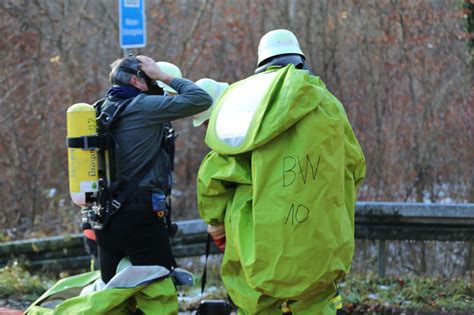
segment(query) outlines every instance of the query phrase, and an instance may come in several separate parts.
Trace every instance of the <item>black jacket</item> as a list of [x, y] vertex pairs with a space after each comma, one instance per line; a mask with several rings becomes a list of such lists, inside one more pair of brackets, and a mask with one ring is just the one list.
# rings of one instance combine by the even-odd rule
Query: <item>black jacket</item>
[[[175, 78], [170, 84], [179, 94], [175, 96], [149, 95], [142, 93], [132, 99], [121, 113], [115, 118], [112, 133], [118, 146], [116, 149], [118, 153], [118, 165], [122, 178], [127, 179], [134, 178], [135, 174], [155, 155], [157, 149], [161, 151], [151, 171], [140, 181], [139, 188], [151, 190], [160, 190], [169, 184], [169, 160], [165, 151], [160, 149], [163, 131], [163, 123], [196, 114], [205, 110], [211, 106], [213, 99], [204, 91], [187, 79]], [[106, 99], [101, 109], [107, 108], [114, 102], [123, 101], [115, 97]]]

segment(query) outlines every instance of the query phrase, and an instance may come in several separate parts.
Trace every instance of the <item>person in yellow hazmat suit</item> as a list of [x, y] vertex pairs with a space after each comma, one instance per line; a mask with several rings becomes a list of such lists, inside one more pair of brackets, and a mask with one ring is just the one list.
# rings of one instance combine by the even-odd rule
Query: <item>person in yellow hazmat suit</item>
[[336, 305], [333, 300], [336, 295], [336, 282], [344, 277], [350, 269], [354, 248], [354, 212], [357, 187], [365, 176], [365, 158], [342, 105], [318, 76], [313, 75], [307, 65], [296, 36], [289, 30], [270, 31], [260, 39], [256, 74], [233, 84], [219, 98], [212, 111], [205, 141], [212, 151], [203, 160], [198, 173], [198, 210], [203, 220], [221, 234], [219, 227], [223, 226], [226, 239], [221, 274], [225, 287], [233, 301], [239, 308], [239, 314], [336, 314]]

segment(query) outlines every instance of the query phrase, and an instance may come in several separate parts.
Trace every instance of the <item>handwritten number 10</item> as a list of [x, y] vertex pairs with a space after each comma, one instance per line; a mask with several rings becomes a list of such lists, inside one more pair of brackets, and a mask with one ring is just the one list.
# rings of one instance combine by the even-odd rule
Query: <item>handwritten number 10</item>
[[309, 209], [305, 206], [301, 204], [300, 204], [295, 208], [295, 204], [291, 204], [291, 206], [286, 219], [285, 224], [286, 224], [290, 222], [291, 225], [302, 223], [306, 221], [309, 215]]

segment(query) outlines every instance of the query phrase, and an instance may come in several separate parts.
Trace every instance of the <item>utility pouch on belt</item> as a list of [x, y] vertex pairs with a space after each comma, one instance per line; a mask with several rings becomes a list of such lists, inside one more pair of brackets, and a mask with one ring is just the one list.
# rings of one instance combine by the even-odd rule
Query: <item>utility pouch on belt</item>
[[152, 200], [152, 207], [153, 211], [158, 217], [163, 218], [165, 217], [167, 213], [167, 209], [166, 196], [164, 193], [160, 192], [153, 192], [151, 196]]

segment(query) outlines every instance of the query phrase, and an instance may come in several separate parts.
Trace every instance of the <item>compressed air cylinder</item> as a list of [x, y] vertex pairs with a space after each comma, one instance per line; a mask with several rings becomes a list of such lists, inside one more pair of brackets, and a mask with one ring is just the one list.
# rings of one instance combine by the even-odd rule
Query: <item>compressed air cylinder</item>
[[[94, 200], [98, 187], [98, 152], [94, 149], [68, 148], [69, 183], [70, 193], [73, 202], [79, 206], [84, 207], [90, 206]], [[78, 103], [69, 107], [67, 111], [67, 138], [73, 138], [93, 135], [97, 133], [96, 114], [94, 107], [85, 103]]]

